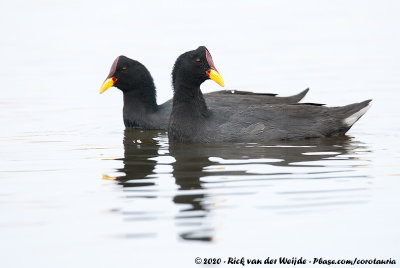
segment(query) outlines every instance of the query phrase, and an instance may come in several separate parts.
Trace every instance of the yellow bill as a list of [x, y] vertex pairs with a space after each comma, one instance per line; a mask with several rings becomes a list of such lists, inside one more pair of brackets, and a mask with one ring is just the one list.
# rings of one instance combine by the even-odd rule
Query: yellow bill
[[118, 178], [116, 177], [111, 177], [105, 174], [102, 175], [102, 180], [115, 180]]
[[209, 78], [213, 80], [218, 84], [223, 87], [224, 87], [224, 82], [221, 76], [216, 70], [212, 69], [211, 69], [207, 71], [207, 74]]
[[112, 77], [107, 79], [106, 79], [102, 85], [99, 92], [100, 94], [107, 90], [107, 89], [111, 87], [115, 84], [116, 80], [116, 79]]

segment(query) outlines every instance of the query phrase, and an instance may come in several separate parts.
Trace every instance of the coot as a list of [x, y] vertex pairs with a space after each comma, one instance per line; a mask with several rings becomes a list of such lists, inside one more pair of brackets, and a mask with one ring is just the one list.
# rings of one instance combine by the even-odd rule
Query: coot
[[369, 108], [371, 99], [341, 107], [328, 107], [306, 104], [263, 104], [259, 103], [246, 106], [235, 106], [227, 105], [223, 100], [212, 107], [208, 106], [199, 86], [207, 79], [211, 79], [223, 86], [223, 81], [214, 65], [210, 54], [206, 47], [202, 46], [195, 50], [187, 52], [178, 57], [173, 68], [172, 76], [174, 89], [173, 104], [168, 127], [168, 136], [170, 141], [185, 142], [200, 142], [198, 143], [227, 141], [244, 142], [262, 142], [280, 139], [296, 139], [335, 136], [344, 135], [350, 128]]

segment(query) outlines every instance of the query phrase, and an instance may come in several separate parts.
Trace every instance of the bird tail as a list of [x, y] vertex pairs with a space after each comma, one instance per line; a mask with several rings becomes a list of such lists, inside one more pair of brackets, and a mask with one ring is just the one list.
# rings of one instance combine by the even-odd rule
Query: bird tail
[[286, 97], [282, 97], [278, 96], [275, 97], [275, 102], [273, 103], [293, 103], [293, 104], [297, 103], [304, 98], [307, 93], [308, 93], [309, 89], [308, 87], [307, 89], [306, 89], [295, 95], [290, 96]]
[[367, 100], [362, 102], [348, 105], [342, 108], [346, 108], [343, 114], [343, 124], [349, 127], [349, 128], [363, 116], [371, 106], [371, 101], [373, 100]]
[[359, 103], [355, 103], [341, 107], [337, 107], [334, 112], [338, 119], [340, 120], [341, 126], [337, 132], [335, 131], [337, 133], [333, 133], [332, 132], [333, 136], [342, 135], [346, 133], [367, 111], [370, 108], [372, 100], [367, 100]]
[[287, 97], [290, 98], [291, 98], [293, 103], [299, 102], [299, 101], [303, 99], [308, 92], [309, 90], [309, 88], [308, 88], [304, 90], [299, 93], [299, 94], [291, 96], [292, 97]]

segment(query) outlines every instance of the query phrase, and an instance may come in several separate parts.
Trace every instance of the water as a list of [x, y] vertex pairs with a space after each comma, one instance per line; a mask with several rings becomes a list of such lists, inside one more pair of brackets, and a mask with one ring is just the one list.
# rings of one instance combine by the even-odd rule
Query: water
[[[150, 267], [202, 267], [194, 263], [195, 257], [224, 258], [232, 257], [261, 258], [297, 257], [314, 258], [394, 258], [400, 261], [399, 202], [400, 190], [399, 107], [400, 63], [399, 4], [393, 1], [309, 1], [298, 3], [287, 1], [252, 2], [243, 6], [225, 1], [193, 3], [179, 2], [70, 2], [22, 1], [1, 4], [3, 14], [0, 20], [1, 39], [0, 160], [0, 261], [1, 267]], [[258, 144], [169, 145], [166, 132], [124, 130], [122, 119], [122, 96], [115, 88], [99, 96], [98, 90], [116, 56], [123, 54], [141, 61], [149, 68], [157, 85], [159, 103], [171, 97], [170, 72], [175, 59], [181, 52], [207, 45], [228, 88], [291, 95], [307, 87], [312, 88], [304, 101], [341, 105], [373, 98], [373, 106], [349, 132], [347, 137]], [[204, 92], [221, 89], [209, 80], [201, 86]]]

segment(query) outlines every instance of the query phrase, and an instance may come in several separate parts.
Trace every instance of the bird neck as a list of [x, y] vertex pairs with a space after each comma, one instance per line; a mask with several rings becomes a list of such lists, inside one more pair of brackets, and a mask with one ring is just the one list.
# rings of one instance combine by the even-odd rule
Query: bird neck
[[193, 84], [177, 80], [174, 84], [173, 110], [181, 109], [180, 110], [189, 112], [195, 116], [207, 117], [209, 115], [209, 111], [206, 104], [204, 97], [198, 84]]
[[150, 89], [142, 89], [139, 91], [135, 90], [129, 91], [125, 91], [123, 92], [124, 100], [124, 109], [129, 108], [129, 110], [142, 110], [146, 112], [155, 112], [158, 110], [158, 106], [156, 100], [156, 96], [154, 87], [153, 89], [149, 88]]

